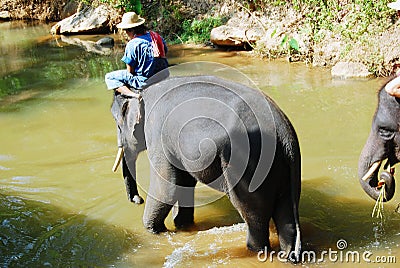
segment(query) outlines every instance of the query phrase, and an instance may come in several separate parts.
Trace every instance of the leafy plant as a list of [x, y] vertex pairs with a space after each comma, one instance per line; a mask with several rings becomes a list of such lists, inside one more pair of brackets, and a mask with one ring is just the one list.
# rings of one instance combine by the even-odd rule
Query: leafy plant
[[210, 33], [212, 29], [221, 25], [226, 21], [220, 17], [207, 17], [200, 20], [196, 19], [190, 20], [184, 20], [182, 28], [182, 33], [180, 38], [182, 42], [187, 42], [202, 43], [210, 41]]
[[293, 38], [289, 39], [289, 36], [287, 35], [285, 35], [282, 40], [281, 44], [280, 45], [281, 47], [285, 47], [286, 46], [289, 52], [292, 49], [298, 52], [299, 50], [299, 45], [297, 40]]
[[[100, 0], [100, 2], [104, 3], [109, 4], [115, 7], [115, 8], [124, 10], [126, 12], [130, 12], [132, 11], [138, 14], [141, 14], [142, 12], [142, 4], [140, 0]], [[95, 4], [95, 0], [94, 2], [89, 0], [79, 0], [82, 2], [86, 4]]]
[[117, 3], [116, 7], [124, 9], [126, 12], [130, 12], [132, 11], [138, 13], [136, 14], [141, 14], [142, 12], [142, 5], [140, 0], [118, 0]]

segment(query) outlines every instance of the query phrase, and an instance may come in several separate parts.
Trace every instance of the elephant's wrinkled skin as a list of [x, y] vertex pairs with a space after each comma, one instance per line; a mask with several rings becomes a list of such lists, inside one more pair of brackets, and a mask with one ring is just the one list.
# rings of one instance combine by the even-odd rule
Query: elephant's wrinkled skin
[[247, 247], [252, 250], [263, 250], [269, 247], [269, 220], [274, 220], [279, 236], [281, 248], [295, 261], [299, 259], [301, 246], [298, 208], [301, 184], [300, 179], [300, 149], [295, 131], [288, 119], [273, 101], [258, 91], [245, 86], [209, 76], [196, 76], [170, 78], [148, 88], [142, 93], [141, 116], [146, 119], [136, 126], [138, 99], [125, 100], [119, 96], [115, 96], [112, 109], [121, 130], [127, 162], [131, 172], [135, 174], [135, 160], [138, 153], [147, 147], [149, 159], [151, 164], [149, 189], [146, 201], [143, 219], [145, 227], [154, 232], [160, 232], [166, 229], [164, 221], [174, 204], [178, 202], [179, 209], [174, 221], [177, 227], [193, 224], [194, 198], [194, 190], [197, 180], [226, 193], [234, 206], [248, 225]]
[[[381, 184], [384, 182], [385, 191], [386, 193], [384, 201], [388, 201], [393, 197], [395, 190], [394, 170], [393, 166], [400, 161], [400, 134], [399, 130], [400, 118], [400, 99], [390, 96], [382, 87], [378, 94], [378, 105], [372, 121], [372, 127], [368, 138], [359, 158], [358, 173], [361, 185], [365, 192], [376, 201], [379, 196]], [[385, 169], [379, 176], [379, 168], [386, 159]], [[382, 182], [378, 185], [378, 181]]]

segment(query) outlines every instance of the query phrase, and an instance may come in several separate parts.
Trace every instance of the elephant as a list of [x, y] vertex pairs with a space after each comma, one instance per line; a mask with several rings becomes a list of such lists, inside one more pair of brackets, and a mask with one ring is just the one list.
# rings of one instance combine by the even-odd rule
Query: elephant
[[280, 247], [285, 253], [288, 259], [295, 262], [299, 260], [301, 248], [301, 238], [299, 218], [299, 203], [301, 187], [301, 159], [299, 143], [294, 127], [286, 116], [274, 101], [260, 91], [247, 86], [217, 77], [204, 75], [170, 77], [147, 87], [141, 94], [141, 98], [126, 98], [118, 94], [114, 96], [112, 111], [121, 132], [125, 160], [132, 175], [125, 178], [128, 180], [127, 191], [134, 193], [136, 174], [135, 161], [139, 152], [147, 149], [150, 166], [150, 182], [144, 209], [143, 224], [151, 232], [156, 233], [167, 231], [164, 221], [174, 205], [178, 207], [178, 211], [173, 220], [177, 229], [194, 224], [194, 190], [197, 182], [205, 184], [226, 194], [247, 225], [247, 248], [253, 251], [266, 250], [270, 248], [269, 233], [269, 220], [273, 219], [278, 232]]
[[[385, 195], [383, 199], [384, 202], [391, 200], [395, 192], [394, 167], [400, 160], [400, 134], [399, 130], [400, 116], [400, 99], [393, 96], [389, 95], [385, 88], [390, 81], [382, 87], [378, 93], [378, 104], [372, 120], [372, 126], [367, 140], [360, 155], [358, 163], [358, 174], [360, 183], [364, 191], [375, 200], [377, 200], [381, 191], [381, 187], [385, 187]], [[385, 162], [383, 166], [384, 170], [379, 174], [380, 166]]]

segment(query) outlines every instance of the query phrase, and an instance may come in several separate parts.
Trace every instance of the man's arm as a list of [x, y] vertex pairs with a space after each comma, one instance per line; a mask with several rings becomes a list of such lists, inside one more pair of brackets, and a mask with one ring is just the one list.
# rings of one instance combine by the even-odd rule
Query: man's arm
[[132, 74], [134, 75], [134, 68], [130, 65], [126, 64], [127, 71]]

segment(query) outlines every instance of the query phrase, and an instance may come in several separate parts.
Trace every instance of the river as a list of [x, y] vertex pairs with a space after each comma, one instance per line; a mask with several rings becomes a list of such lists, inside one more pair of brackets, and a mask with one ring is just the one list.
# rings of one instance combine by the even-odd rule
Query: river
[[[121, 49], [106, 56], [90, 53], [79, 47], [67, 44], [48, 35], [50, 25], [15, 22], [1, 22], [0, 27], [0, 91], [0, 146], [0, 267], [198, 267], [288, 267], [273, 253], [267, 258], [248, 251], [245, 246], [246, 230], [242, 220], [227, 198], [212, 190], [201, 186], [195, 201], [217, 200], [195, 208], [195, 226], [185, 231], [175, 231], [171, 215], [166, 221], [169, 232], [156, 235], [148, 233], [142, 226], [143, 205], [134, 205], [127, 201], [124, 185], [120, 172], [112, 173], [111, 169], [116, 151], [115, 124], [110, 113], [111, 93], [107, 91], [103, 79], [106, 72], [123, 67], [120, 62]], [[359, 154], [367, 138], [377, 101], [376, 92], [385, 79], [355, 80], [332, 80], [329, 69], [306, 66], [302, 63], [288, 63], [284, 61], [267, 61], [246, 56], [234, 51], [221, 51], [202, 47], [170, 46], [169, 63], [175, 65], [173, 73], [181, 75], [190, 73], [191, 69], [179, 67], [181, 63], [195, 63], [187, 66], [229, 66], [228, 78], [245, 82], [249, 81], [273, 98], [291, 120], [299, 137], [302, 155], [302, 191], [300, 203], [300, 217], [303, 239], [303, 249], [316, 254], [315, 262], [307, 261], [302, 266], [309, 267], [357, 266], [374, 267], [395, 267], [394, 261], [400, 262], [400, 215], [394, 211], [400, 202], [400, 195], [396, 194], [393, 200], [384, 205], [384, 220], [372, 218], [371, 213], [375, 203], [362, 191], [357, 178], [357, 163]], [[143, 197], [148, 186], [149, 166], [146, 153], [142, 153], [138, 160], [138, 181]], [[277, 236], [272, 226], [271, 238], [273, 249], [278, 252]], [[95, 40], [101, 37], [91, 36]]]

